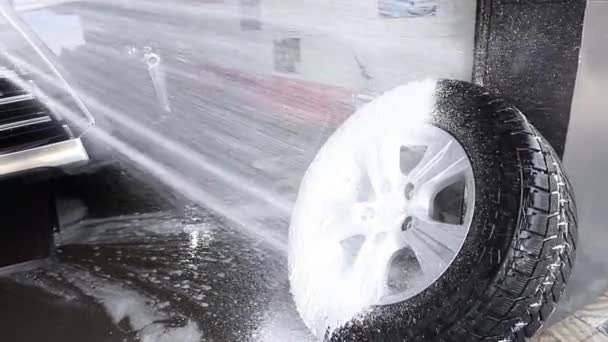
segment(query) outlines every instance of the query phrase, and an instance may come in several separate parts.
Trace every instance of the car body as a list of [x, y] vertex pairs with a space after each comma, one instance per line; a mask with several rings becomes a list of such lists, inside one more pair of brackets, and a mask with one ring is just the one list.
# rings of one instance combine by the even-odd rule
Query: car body
[[65, 170], [86, 164], [89, 160], [89, 155], [80, 138], [95, 122], [84, 105], [76, 95], [58, 69], [47, 49], [19, 18], [14, 13], [9, 5], [3, 2], [0, 6], [2, 13], [2, 21], [0, 25], [3, 47], [0, 57], [0, 179], [38, 170]]

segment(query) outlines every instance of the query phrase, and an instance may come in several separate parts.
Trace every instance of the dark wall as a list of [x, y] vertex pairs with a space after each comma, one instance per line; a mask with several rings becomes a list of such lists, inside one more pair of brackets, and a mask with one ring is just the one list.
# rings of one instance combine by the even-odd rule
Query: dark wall
[[476, 82], [498, 92], [513, 103], [522, 111], [550, 142], [561, 156], [564, 148], [577, 70], [586, 0], [478, 0], [476, 47], [474, 78]]

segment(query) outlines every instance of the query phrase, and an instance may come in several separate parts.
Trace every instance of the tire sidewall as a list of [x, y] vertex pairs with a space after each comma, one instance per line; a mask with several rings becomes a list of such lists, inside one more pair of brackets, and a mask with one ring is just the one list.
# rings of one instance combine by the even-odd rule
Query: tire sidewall
[[436, 105], [431, 123], [452, 135], [463, 147], [471, 163], [475, 180], [475, 207], [468, 235], [460, 251], [450, 266], [441, 277], [424, 291], [404, 302], [375, 308], [363, 318], [354, 320], [343, 328], [336, 331], [329, 339], [341, 340], [346, 336], [359, 336], [369, 340], [401, 341], [408, 337], [417, 340], [428, 340], [440, 335], [475, 306], [483, 302], [483, 295], [493, 282], [512, 241], [517, 224], [521, 201], [521, 171], [515, 147], [511, 144], [511, 134], [497, 119], [492, 106], [487, 105], [490, 96], [483, 88], [469, 83], [453, 81], [440, 81], [437, 85]]

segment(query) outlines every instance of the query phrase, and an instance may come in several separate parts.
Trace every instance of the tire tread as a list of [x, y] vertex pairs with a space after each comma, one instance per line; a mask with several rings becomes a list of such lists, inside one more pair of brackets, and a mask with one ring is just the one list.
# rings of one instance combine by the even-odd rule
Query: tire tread
[[[522, 341], [534, 335], [549, 318], [564, 290], [570, 275], [575, 252], [577, 232], [575, 209], [571, 186], [566, 179], [559, 160], [554, 151], [540, 134], [516, 108], [505, 107], [494, 111], [499, 116], [506, 117], [502, 122], [506, 125], [520, 125], [521, 127], [510, 134], [519, 158], [521, 167], [523, 200], [520, 220], [508, 254], [503, 261], [502, 269], [492, 286], [482, 298], [485, 304], [480, 304], [443, 333], [437, 340], [458, 341], [475, 339], [482, 341]], [[486, 105], [503, 106], [504, 102], [491, 100]]]

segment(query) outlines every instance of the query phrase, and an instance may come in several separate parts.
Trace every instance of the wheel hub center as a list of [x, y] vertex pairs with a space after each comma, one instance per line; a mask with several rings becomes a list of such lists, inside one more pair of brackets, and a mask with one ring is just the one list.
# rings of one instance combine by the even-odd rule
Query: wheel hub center
[[362, 219], [374, 224], [377, 231], [391, 231], [400, 230], [403, 223], [410, 211], [411, 204], [414, 198], [414, 193], [412, 192], [409, 199], [403, 196], [403, 191], [399, 190], [401, 192], [393, 191], [387, 194], [377, 201], [374, 205], [367, 208], [363, 211]]

